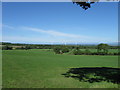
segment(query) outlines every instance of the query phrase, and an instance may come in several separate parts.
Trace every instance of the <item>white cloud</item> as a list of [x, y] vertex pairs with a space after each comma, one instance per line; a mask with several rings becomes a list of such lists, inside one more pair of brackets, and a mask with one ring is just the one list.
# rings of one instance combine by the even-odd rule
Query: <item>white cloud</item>
[[83, 37], [79, 35], [65, 33], [52, 30], [45, 30], [36, 28], [26, 27], [22, 27], [23, 29], [37, 32], [44, 33], [55, 36], [61, 36], [65, 37], [78, 38]]
[[53, 30], [45, 30], [37, 28], [29, 27], [15, 27], [4, 24], [3, 23], [2, 27], [10, 29], [22, 29], [20, 30], [24, 29], [22, 30], [28, 30], [36, 32], [48, 34], [54, 36], [61, 36], [65, 37], [78, 38], [91, 38], [86, 36], [73, 34], [65, 33]]
[[108, 38], [104, 37], [100, 38], [102, 37], [94, 37], [81, 35], [66, 33], [53, 30], [45, 30], [37, 28], [29, 27], [14, 27], [7, 25], [2, 25], [5, 27], [9, 29], [11, 29], [18, 30], [16, 31], [21, 33], [21, 29], [23, 31], [27, 31], [25, 30], [41, 33], [43, 33], [44, 36], [45, 34], [49, 37], [43, 36], [37, 36], [39, 35], [32, 37], [29, 35], [29, 37], [26, 35], [24, 35], [24, 37], [17, 34], [19, 36], [3, 36], [3, 41], [19, 42], [46, 42], [53, 43], [51, 42], [56, 43], [66, 43], [64, 42], [69, 43], [91, 43], [89, 42], [93, 43], [96, 42], [94, 43], [98, 42], [97, 43], [101, 42], [105, 43], [103, 42], [111, 42], [115, 41], [115, 40]]

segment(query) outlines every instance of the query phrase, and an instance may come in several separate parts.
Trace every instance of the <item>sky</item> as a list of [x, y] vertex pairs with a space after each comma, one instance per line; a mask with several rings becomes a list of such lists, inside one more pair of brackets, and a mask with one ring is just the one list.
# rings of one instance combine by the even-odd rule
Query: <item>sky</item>
[[118, 40], [118, 3], [116, 2], [101, 2], [93, 4], [92, 5], [90, 9], [86, 10], [83, 9], [75, 4], [71, 2], [3, 2], [2, 5], [2, 41], [6, 42], [19, 43], [28, 43], [39, 44], [43, 43], [43, 44], [47, 43], [51, 44], [74, 43], [74, 44], [79, 43], [106, 43], [117, 42]]

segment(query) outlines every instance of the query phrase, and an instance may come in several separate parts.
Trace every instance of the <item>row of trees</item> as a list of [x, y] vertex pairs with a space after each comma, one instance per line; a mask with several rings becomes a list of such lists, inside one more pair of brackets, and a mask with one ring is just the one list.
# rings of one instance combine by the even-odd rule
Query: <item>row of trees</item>
[[2, 46], [2, 50], [12, 50], [12, 47], [5, 45], [6, 46]]
[[11, 50], [15, 49], [26, 50], [30, 49], [30, 47], [28, 46], [14, 47], [6, 45], [4, 45], [3, 47], [2, 45], [2, 50]]
[[[69, 49], [77, 49], [75, 48], [84, 49], [98, 49], [98, 46], [96, 45], [52, 45], [48, 44], [50, 45], [46, 44], [27, 44], [13, 43], [9, 43], [3, 42], [2, 45], [5, 46], [13, 47], [16, 46], [14, 47], [18, 46], [20, 47], [16, 48], [16, 49], [20, 48], [18, 49], [22, 49], [26, 47], [30, 49], [54, 49], [56, 47], [64, 47], [64, 46], [68, 48]], [[106, 48], [111, 49], [119, 49], [120, 47], [120, 46], [109, 46]], [[21, 48], [21, 47], [22, 47], [23, 48]]]
[[[117, 49], [120, 47], [118, 46], [109, 46], [108, 44], [104, 44], [102, 43], [96, 46], [92, 45], [92, 46], [76, 45], [40, 45], [26, 44], [16, 44], [18, 45], [9, 43], [6, 44], [5, 42], [2, 48], [2, 50], [6, 50], [19, 49], [23, 50], [34, 49], [53, 49], [53, 51], [57, 54], [61, 54], [69, 52], [75, 55], [117, 55], [120, 53], [116, 53], [108, 52], [108, 50], [112, 48], [113, 49]], [[97, 49], [97, 52], [92, 52], [88, 49]], [[82, 49], [86, 49], [84, 51], [80, 50]]]
[[[81, 48], [77, 47], [75, 49], [71, 49], [72, 50], [72, 54], [77, 55], [119, 55], [120, 53], [118, 52], [119, 53], [113, 52], [115, 53], [108, 52], [109, 46], [110, 45], [106, 44], [100, 43], [102, 44], [97, 45], [97, 52], [92, 52], [88, 49], [87, 49], [83, 51], [79, 49]], [[70, 51], [71, 50], [65, 46], [63, 47], [64, 46], [60, 47], [56, 47], [52, 50], [57, 54], [61, 54], [66, 53]]]
[[72, 53], [72, 54], [77, 55], [120, 55], [119, 51], [118, 53], [114, 52], [115, 53], [107, 52], [92, 52], [88, 49], [84, 50], [86, 51], [78, 50], [74, 50]]
[[[114, 52], [115, 53], [109, 52], [108, 51], [109, 47], [108, 49], [109, 46], [106, 44], [100, 44], [96, 47], [98, 47], [97, 52], [92, 52], [88, 49], [83, 50], [85, 51], [82, 50], [78, 47], [77, 47], [74, 49], [70, 49], [66, 46], [60, 46], [62, 47], [58, 46], [53, 49], [53, 51], [57, 54], [61, 54], [70, 52], [74, 55], [120, 55], [119, 51], [118, 53]], [[27, 50], [32, 48], [29, 46], [23, 46], [22, 47], [18, 47], [15, 49]], [[6, 45], [5, 45], [2, 47], [2, 50], [11, 50], [14, 48]]]

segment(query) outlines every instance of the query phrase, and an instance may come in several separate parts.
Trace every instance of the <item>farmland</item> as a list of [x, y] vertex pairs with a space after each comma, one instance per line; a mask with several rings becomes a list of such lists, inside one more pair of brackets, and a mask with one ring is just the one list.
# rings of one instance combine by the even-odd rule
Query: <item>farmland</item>
[[86, 89], [94, 89], [98, 88], [107, 89], [111, 88], [111, 90], [120, 89], [119, 84], [120, 86], [120, 68], [118, 65], [118, 58], [120, 54], [120, 42], [118, 30], [118, 9], [119, 3], [118, 5], [119, 0], [112, 0], [114, 1], [107, 0], [107, 2], [110, 1], [110, 4], [99, 0], [96, 1], [92, 0], [73, 0], [59, 1], [55, 0], [54, 2], [50, 0], [48, 1], [39, 1], [39, 0], [32, 2], [32, 0], [27, 0], [24, 2], [20, 0], [19, 2], [13, 2], [13, 0], [1, 0], [1, 25], [0, 23], [1, 31], [0, 47], [1, 55], [0, 54], [1, 61], [0, 65], [1, 71], [0, 76], [2, 80], [0, 80], [0, 86], [3, 90], [6, 89], [32, 89], [30, 88], [37, 89], [54, 89], [58, 88], [69, 89], [75, 89], [79, 88]]
[[[81, 55], [59, 54], [55, 54], [52, 50], [46, 49], [31, 49], [29, 50], [3, 50], [3, 87], [6, 88], [117, 88], [118, 86], [118, 84], [116, 83], [104, 81], [89, 83], [91, 82], [78, 81], [80, 80], [73, 78], [70, 77], [68, 78], [63, 75], [71, 68], [84, 68], [91, 67], [89, 68], [103, 67], [107, 67], [118, 68], [118, 56], [113, 56], [107, 55], [109, 56], [89, 55]], [[109, 50], [112, 52], [116, 52], [116, 50]]]

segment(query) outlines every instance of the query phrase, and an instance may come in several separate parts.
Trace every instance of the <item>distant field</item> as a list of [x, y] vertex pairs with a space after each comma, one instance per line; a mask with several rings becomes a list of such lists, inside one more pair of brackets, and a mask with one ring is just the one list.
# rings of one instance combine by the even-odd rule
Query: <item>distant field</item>
[[[117, 84], [105, 81], [99, 82], [90, 83], [88, 82], [83, 82], [73, 78], [67, 78], [63, 75], [61, 75], [65, 73], [71, 68], [90, 67], [110, 67], [117, 68], [118, 66], [118, 56], [96, 56], [78, 55], [66, 55], [68, 54], [59, 55], [53, 54], [55, 53], [50, 50], [43, 50], [37, 49], [39, 50], [3, 50], [3, 88], [117, 88], [118, 86]], [[116, 50], [109, 50], [112, 52], [116, 52]]]
[[[118, 52], [118, 49], [110, 49], [107, 51], [113, 53]], [[88, 49], [92, 52], [97, 52], [97, 49]], [[83, 51], [87, 49], [81, 49]]]

